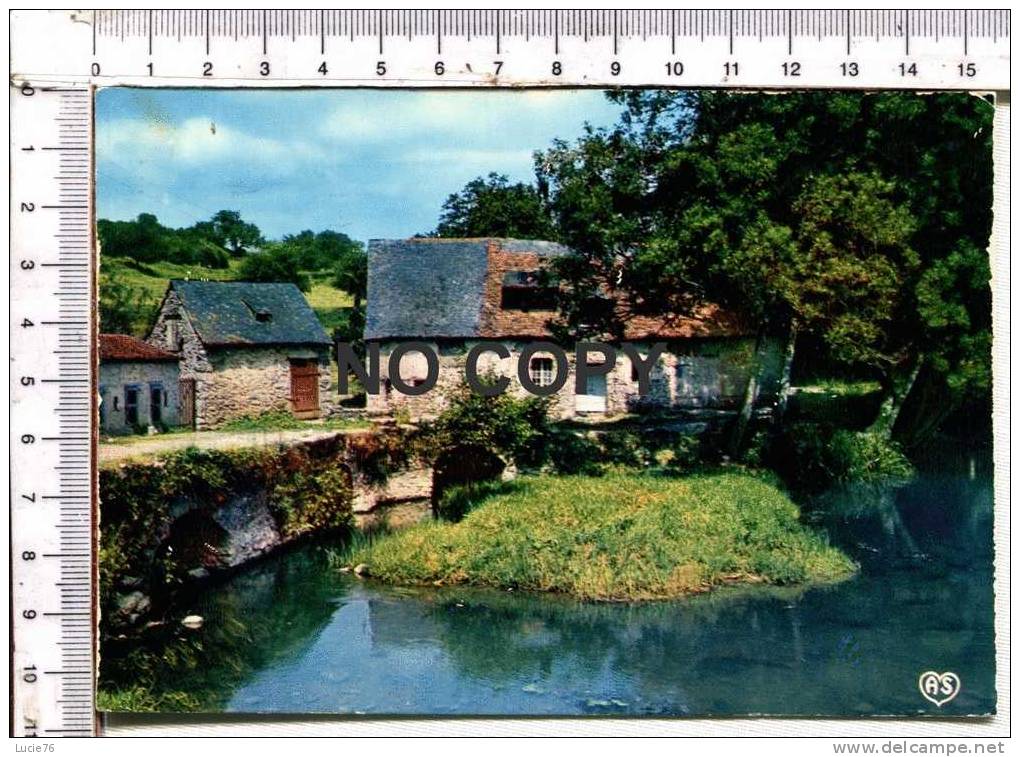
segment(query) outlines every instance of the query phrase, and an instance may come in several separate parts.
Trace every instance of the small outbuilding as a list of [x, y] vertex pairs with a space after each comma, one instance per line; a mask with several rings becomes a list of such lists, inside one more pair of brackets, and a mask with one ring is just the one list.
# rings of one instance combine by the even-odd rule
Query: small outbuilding
[[147, 432], [151, 428], [159, 430], [179, 424], [179, 389], [180, 371], [178, 355], [162, 349], [132, 336], [121, 334], [101, 334], [99, 338], [99, 356], [100, 428], [102, 432], [112, 434]]
[[330, 376], [330, 339], [299, 289], [290, 283], [219, 282], [171, 280], [147, 340], [152, 345], [180, 357], [182, 420], [200, 429], [213, 428], [234, 418], [255, 416], [270, 412], [288, 412], [299, 418], [317, 418], [327, 413], [331, 407]]

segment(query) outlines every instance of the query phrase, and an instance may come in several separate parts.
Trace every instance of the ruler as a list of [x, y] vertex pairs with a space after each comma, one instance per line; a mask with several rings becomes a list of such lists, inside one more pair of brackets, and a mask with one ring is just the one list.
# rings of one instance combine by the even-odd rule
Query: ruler
[[93, 566], [93, 419], [92, 224], [92, 93], [90, 87], [22, 84], [11, 87], [11, 172], [10, 342], [11, 356], [11, 536], [13, 730], [15, 734], [40, 736], [87, 735], [93, 732], [94, 635]]
[[11, 532], [13, 729], [16, 735], [84, 735], [94, 732], [95, 577], [94, 351], [95, 270], [92, 255], [92, 95], [96, 86], [287, 87], [393, 87], [616, 86], [1009, 90], [1010, 14], [1002, 10], [723, 10], [176, 10], [20, 11], [12, 13], [11, 56]]
[[516, 86], [825, 87], [995, 90], [1009, 88], [1010, 11], [1006, 10], [731, 10], [120, 10], [15, 14], [20, 33], [12, 35], [12, 55], [20, 75], [102, 84], [220, 86]]

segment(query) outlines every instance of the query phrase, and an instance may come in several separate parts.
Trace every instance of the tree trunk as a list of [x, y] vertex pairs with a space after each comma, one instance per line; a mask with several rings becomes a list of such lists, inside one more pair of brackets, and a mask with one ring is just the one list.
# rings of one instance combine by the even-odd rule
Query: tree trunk
[[760, 393], [761, 378], [760, 374], [763, 366], [762, 353], [765, 343], [765, 327], [759, 329], [749, 370], [749, 375], [740, 409], [734, 423], [728, 446], [728, 451], [731, 457], [735, 459], [740, 457], [743, 451], [746, 433]]
[[896, 415], [891, 431], [892, 438], [905, 449], [910, 449], [921, 445], [933, 436], [942, 424], [957, 408], [961, 398], [953, 393], [946, 384], [944, 377], [933, 370], [930, 364], [925, 364], [920, 371], [903, 400], [901, 408]]
[[797, 327], [796, 323], [791, 323], [787, 333], [777, 400], [773, 415], [773, 425], [777, 428], [781, 427], [787, 408], [791, 392], [791, 383], [792, 369], [795, 353], [797, 333]]
[[898, 382], [892, 372], [886, 374], [882, 382], [885, 395], [877, 418], [870, 430], [878, 432], [887, 438], [891, 438], [893, 429], [903, 406], [903, 402], [910, 393], [925, 362], [923, 355], [918, 355], [915, 359], [909, 373], [904, 380]]

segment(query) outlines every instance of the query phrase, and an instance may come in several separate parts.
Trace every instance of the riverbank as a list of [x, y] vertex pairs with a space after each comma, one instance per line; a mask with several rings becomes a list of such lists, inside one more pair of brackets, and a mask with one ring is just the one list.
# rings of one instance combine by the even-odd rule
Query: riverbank
[[855, 573], [855, 563], [798, 521], [799, 509], [781, 490], [763, 478], [743, 471], [721, 471], [674, 476], [620, 472], [602, 476], [526, 476], [498, 487], [458, 523], [431, 521], [380, 538], [351, 556], [360, 573], [389, 583], [412, 585], [472, 585], [566, 593], [583, 599], [621, 601], [670, 598], [707, 591], [718, 585], [746, 583], [788, 584], [838, 581]]

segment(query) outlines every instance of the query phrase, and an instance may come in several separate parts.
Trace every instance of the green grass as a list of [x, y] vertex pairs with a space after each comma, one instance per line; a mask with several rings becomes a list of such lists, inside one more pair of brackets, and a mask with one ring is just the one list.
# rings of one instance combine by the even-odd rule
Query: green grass
[[[214, 281], [239, 280], [240, 259], [231, 259], [229, 268], [217, 269], [196, 265], [183, 265], [166, 262], [140, 263], [117, 257], [106, 256], [101, 259], [100, 275], [100, 287], [102, 287], [103, 276], [113, 273], [125, 284], [136, 290], [143, 292], [153, 312], [162, 299], [170, 279], [180, 279]], [[303, 293], [328, 334], [335, 327], [345, 321], [344, 310], [354, 304], [351, 295], [329, 284], [331, 274], [327, 272], [314, 272], [309, 274], [312, 284], [311, 291]], [[136, 336], [144, 336], [151, 324], [146, 316], [135, 324], [133, 330]]]
[[330, 430], [341, 430], [367, 428], [371, 426], [370, 422], [359, 419], [330, 418], [318, 420], [304, 420], [296, 418], [288, 412], [270, 412], [255, 416], [246, 416], [234, 419], [218, 427], [215, 431], [222, 432], [248, 432], [313, 429]]
[[130, 686], [116, 689], [99, 688], [96, 693], [96, 709], [106, 712], [187, 712], [200, 710], [200, 701], [192, 693], [181, 691], [165, 691], [155, 692], [150, 688], [139, 686]]
[[840, 396], [854, 396], [870, 394], [882, 390], [879, 382], [871, 380], [849, 380], [833, 378], [826, 378], [813, 380], [805, 384], [797, 386], [797, 390], [801, 392], [825, 394]]
[[346, 323], [347, 317], [344, 311], [353, 306], [353, 298], [347, 293], [333, 286], [329, 282], [332, 274], [327, 272], [310, 273], [311, 290], [305, 294], [306, 298], [318, 317], [327, 333], [332, 333], [332, 329]]
[[366, 562], [373, 577], [399, 584], [468, 584], [566, 593], [587, 599], [606, 600], [662, 599], [704, 591], [726, 583], [786, 584], [839, 581], [856, 571], [855, 563], [798, 521], [798, 508], [784, 493], [762, 478], [743, 472], [710, 472], [678, 477], [615, 473], [600, 477], [572, 476], [530, 476], [519, 479], [506, 492], [492, 496], [456, 524], [432, 521], [383, 537], [352, 555], [351, 564]]

